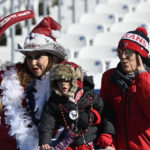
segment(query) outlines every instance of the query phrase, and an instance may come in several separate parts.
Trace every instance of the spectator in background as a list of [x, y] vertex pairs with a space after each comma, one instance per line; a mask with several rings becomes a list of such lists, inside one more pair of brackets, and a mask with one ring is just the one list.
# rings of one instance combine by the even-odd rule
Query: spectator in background
[[63, 61], [67, 59], [67, 54], [65, 50], [61, 45], [56, 42], [56, 38], [60, 32], [61, 26], [60, 24], [50, 17], [46, 17], [32, 30], [25, 40], [24, 47], [22, 50], [20, 45], [18, 51], [25, 55], [25, 59], [23, 63], [18, 63], [12, 66], [7, 66], [5, 70], [1, 70], [0, 75], [0, 84], [1, 96], [2, 96], [1, 100], [3, 105], [1, 122], [0, 123], [0, 149], [5, 150], [38, 150], [38, 133], [37, 129], [39, 121], [42, 111], [44, 103], [48, 100], [51, 94], [49, 79], [49, 72], [52, 66]]
[[[81, 68], [77, 65], [71, 62], [66, 62], [53, 66], [50, 72], [50, 79], [52, 94], [48, 102], [45, 106], [43, 112], [40, 122], [39, 133], [39, 144], [41, 148], [49, 149], [53, 147], [49, 145], [51, 140], [52, 136], [54, 130], [57, 125], [65, 127], [69, 132], [73, 136], [69, 138], [69, 142], [65, 143], [66, 148], [59, 150], [94, 150], [94, 143], [100, 135], [99, 142], [96, 144], [100, 148], [106, 148], [113, 149], [112, 144], [112, 138], [111, 136], [115, 133], [111, 118], [112, 114], [110, 109], [106, 111], [104, 108], [104, 104], [102, 99], [100, 98], [98, 94], [93, 92], [93, 88], [94, 86], [92, 82], [90, 77], [84, 78], [88, 84], [83, 83], [83, 78], [83, 74]], [[71, 129], [73, 125], [74, 129]], [[105, 108], [108, 109], [106, 106], [105, 104]], [[103, 138], [101, 135], [103, 133]], [[57, 145], [55, 148], [56, 149]]]
[[117, 50], [120, 61], [116, 68], [111, 69], [106, 71], [103, 75], [102, 80], [102, 84], [100, 94], [104, 101], [108, 102], [112, 108], [115, 114], [116, 118], [116, 148], [119, 150], [149, 150], [150, 148], [150, 89], [150, 85], [149, 62], [148, 56], [149, 50], [149, 39], [148, 34], [145, 28], [139, 27], [136, 30], [128, 32], [122, 37], [119, 43]]
[[6, 46], [7, 44], [7, 37], [5, 33], [3, 33], [0, 37], [0, 46]]

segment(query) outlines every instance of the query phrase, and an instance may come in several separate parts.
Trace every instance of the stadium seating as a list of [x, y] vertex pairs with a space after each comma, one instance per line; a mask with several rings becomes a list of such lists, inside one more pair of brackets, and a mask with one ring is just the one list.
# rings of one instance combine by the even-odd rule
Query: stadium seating
[[105, 63], [105, 67], [106, 67], [104, 70], [104, 71], [108, 69], [109, 67], [109, 65], [112, 60], [113, 59], [117, 57], [117, 52], [113, 50], [115, 49], [112, 48], [112, 46], [97, 46], [99, 45], [95, 46], [94, 45], [92, 46], [86, 46], [82, 48], [81, 49], [79, 53], [78, 58], [92, 58], [97, 59], [104, 62]]
[[140, 22], [141, 23], [142, 22], [144, 24], [149, 24], [150, 22], [149, 12], [131, 12], [127, 14], [126, 14], [123, 19], [123, 22]]
[[77, 57], [78, 53], [79, 50], [80, 52], [81, 47], [85, 46], [86, 44], [86, 40], [85, 36], [77, 34], [62, 34], [57, 40], [57, 42], [63, 45], [63, 47], [64, 47], [69, 50], [70, 54], [71, 59], [72, 58]]
[[109, 4], [105, 3], [107, 4], [100, 4], [96, 6], [95, 12], [98, 13], [110, 13], [114, 14], [117, 19], [118, 22], [121, 21], [123, 16], [129, 12], [129, 6], [127, 4], [119, 3], [107, 3]]
[[101, 85], [102, 74], [104, 73], [101, 73], [97, 74], [93, 76], [93, 80], [95, 84], [95, 88], [94, 86], [95, 92], [97, 92], [99, 95], [100, 91]]
[[117, 32], [106, 32], [104, 33], [98, 33], [95, 37], [93, 41], [93, 45], [99, 45], [108, 46], [106, 45], [110, 46], [115, 49], [117, 46], [119, 41], [123, 35], [123, 33]]
[[112, 59], [108, 67], [109, 70], [109, 68], [113, 68], [117, 67], [117, 65], [119, 62], [120, 61], [118, 57], [117, 57], [113, 59]]
[[80, 23], [91, 23], [96, 24], [94, 23], [101, 24], [105, 27], [106, 27], [105, 30], [106, 32], [112, 24], [116, 23], [116, 19], [114, 15], [110, 13], [86, 13], [82, 15], [80, 19]]
[[84, 35], [86, 37], [87, 41], [87, 45], [91, 45], [93, 40], [93, 39], [97, 33], [101, 33], [104, 32], [104, 28], [103, 26], [99, 24], [83, 23], [74, 23], [76, 24], [71, 24], [68, 28], [67, 33], [70, 34], [75, 34]]
[[120, 32], [125, 33], [129, 31], [135, 30], [137, 27], [142, 26], [140, 27], [145, 27], [147, 30], [148, 28], [147, 24], [142, 23], [138, 22], [121, 22], [116, 24], [115, 24], [111, 26], [110, 31], [111, 32]]
[[139, 5], [137, 5], [136, 10], [136, 12], [150, 12], [150, 1], [146, 3], [142, 3]]
[[143, 1], [141, 0], [108, 0], [108, 3], [121, 3], [129, 5], [130, 11], [131, 12], [135, 10], [137, 5], [141, 3]]
[[81, 66], [83, 70], [83, 72], [84, 72], [88, 75], [95, 75], [101, 73], [103, 73], [104, 72], [106, 67], [104, 62], [99, 59], [91, 58], [78, 58], [76, 59], [70, 59], [70, 61], [72, 61]]

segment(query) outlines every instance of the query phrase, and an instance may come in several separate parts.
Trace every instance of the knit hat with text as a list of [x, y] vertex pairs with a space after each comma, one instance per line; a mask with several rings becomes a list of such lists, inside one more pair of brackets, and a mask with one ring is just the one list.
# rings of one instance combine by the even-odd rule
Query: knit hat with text
[[143, 58], [148, 58], [149, 48], [149, 39], [147, 31], [144, 27], [138, 27], [136, 30], [127, 32], [121, 39], [119, 42], [118, 47], [120, 49], [129, 49], [134, 50], [140, 54]]

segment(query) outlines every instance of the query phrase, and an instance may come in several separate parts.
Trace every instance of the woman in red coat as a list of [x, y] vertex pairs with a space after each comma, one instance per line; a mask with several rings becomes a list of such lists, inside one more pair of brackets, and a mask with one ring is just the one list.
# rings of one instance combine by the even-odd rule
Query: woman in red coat
[[133, 31], [127, 32], [121, 39], [118, 46], [117, 50], [120, 61], [116, 68], [112, 68], [104, 73], [102, 79], [102, 85], [100, 94], [104, 100], [110, 104], [114, 111], [116, 118], [116, 141], [115, 145], [118, 150], [149, 150], [150, 148], [150, 90], [150, 86], [149, 61], [148, 57], [149, 47], [149, 40], [146, 29], [140, 27]]
[[15, 65], [7, 67], [0, 72], [0, 85], [1, 97], [0, 101], [2, 102], [3, 106], [2, 114], [0, 124], [0, 149], [5, 150], [38, 150], [38, 133], [37, 129], [39, 121], [42, 111], [44, 103], [48, 100], [51, 94], [50, 84], [49, 79], [49, 72], [52, 66], [65, 60], [66, 60], [67, 54], [65, 50], [61, 45], [56, 42], [56, 36], [61, 28], [60, 24], [59, 24], [54, 20], [50, 17], [46, 17], [35, 27], [27, 37], [23, 49], [20, 48], [19, 51], [25, 55], [25, 59], [23, 63], [18, 63]]

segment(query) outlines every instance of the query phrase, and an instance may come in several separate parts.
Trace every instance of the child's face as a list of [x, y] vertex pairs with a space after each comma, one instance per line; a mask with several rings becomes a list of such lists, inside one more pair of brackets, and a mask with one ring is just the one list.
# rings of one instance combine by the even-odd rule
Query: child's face
[[58, 87], [62, 94], [65, 95], [67, 94], [71, 87], [71, 83], [69, 81], [65, 81], [61, 80], [63, 81], [58, 81]]

